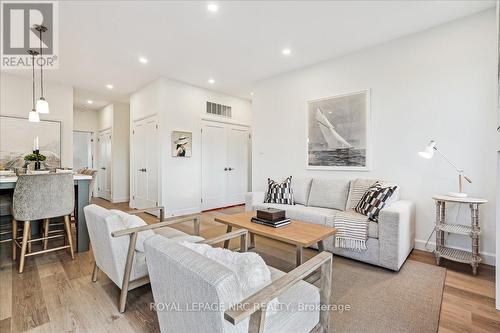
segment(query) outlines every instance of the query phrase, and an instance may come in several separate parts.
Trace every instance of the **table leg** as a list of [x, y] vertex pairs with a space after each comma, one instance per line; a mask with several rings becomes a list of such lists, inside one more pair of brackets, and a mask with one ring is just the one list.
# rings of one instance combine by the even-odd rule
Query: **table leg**
[[[224, 247], [226, 250], [229, 246], [229, 244], [230, 240], [225, 240], [224, 243]], [[231, 232], [232, 230], [232, 226], [228, 225], [227, 228], [227, 233]]]
[[250, 245], [249, 249], [251, 249], [255, 248], [255, 234], [251, 233], [250, 234]]
[[297, 267], [301, 265], [303, 260], [303, 247], [298, 245], [296, 247], [296, 265]]
[[318, 248], [319, 252], [323, 252], [324, 250], [324, 244], [323, 240], [319, 240], [317, 244], [318, 244]]
[[83, 208], [89, 204], [89, 181], [87, 180], [83, 181], [79, 180], [76, 186], [75, 191], [76, 217], [75, 215], [77, 231], [76, 233], [77, 243], [77, 252], [83, 252], [89, 250], [89, 238], [84, 211], [83, 212]]

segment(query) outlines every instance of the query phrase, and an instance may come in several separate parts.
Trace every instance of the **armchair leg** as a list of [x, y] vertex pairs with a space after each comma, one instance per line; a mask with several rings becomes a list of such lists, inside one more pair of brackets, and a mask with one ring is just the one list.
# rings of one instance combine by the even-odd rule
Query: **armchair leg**
[[128, 294], [129, 285], [131, 272], [133, 263], [136, 242], [137, 240], [138, 232], [134, 232], [134, 233], [130, 235], [130, 241], [127, 256], [125, 268], [122, 285], [119, 302], [119, 312], [122, 313], [125, 311], [127, 294]]
[[[330, 305], [331, 298], [332, 282], [332, 259], [323, 263], [320, 270], [321, 274], [320, 289], [320, 304], [325, 305]], [[330, 311], [328, 310], [326, 311], [320, 311], [320, 322], [322, 329], [323, 327], [323, 332], [330, 332]]]
[[96, 263], [95, 262], [92, 276], [92, 282], [96, 282], [98, 279], [99, 269]]

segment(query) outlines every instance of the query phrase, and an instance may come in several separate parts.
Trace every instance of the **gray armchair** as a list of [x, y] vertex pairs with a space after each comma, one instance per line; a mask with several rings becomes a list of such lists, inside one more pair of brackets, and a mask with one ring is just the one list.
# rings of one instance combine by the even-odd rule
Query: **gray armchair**
[[[180, 244], [159, 236], [152, 236], [145, 241], [145, 253], [161, 332], [179, 332], [250, 333], [298, 332], [328, 332], [330, 311], [319, 311], [320, 305], [330, 305], [332, 254], [323, 252], [286, 274], [269, 266], [273, 282], [248, 298], [242, 300], [240, 286], [237, 281], [236, 273], [224, 266]], [[321, 287], [320, 289], [302, 280], [319, 268], [321, 273]], [[273, 313], [267, 311], [267, 304], [277, 297], [280, 304], [287, 305]], [[204, 306], [197, 310], [192, 307], [200, 304]], [[177, 309], [169, 309], [174, 304]], [[217, 241], [225, 240], [221, 238]]]

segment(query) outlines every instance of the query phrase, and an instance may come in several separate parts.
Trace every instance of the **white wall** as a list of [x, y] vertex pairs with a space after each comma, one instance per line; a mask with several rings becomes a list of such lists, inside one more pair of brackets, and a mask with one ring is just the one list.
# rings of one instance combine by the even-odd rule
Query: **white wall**
[[113, 104], [109, 104], [102, 108], [102, 109], [98, 110], [98, 127], [99, 131], [109, 129], [113, 127]]
[[[131, 95], [130, 104], [131, 127], [134, 121], [153, 115], [158, 115], [160, 124], [161, 176], [162, 191], [160, 197], [160, 203], [166, 207], [168, 215], [175, 216], [201, 211], [201, 119], [221, 120], [221, 117], [206, 115], [206, 100], [232, 106], [233, 117], [231, 122], [246, 125], [251, 125], [251, 103], [246, 100], [207, 90], [164, 78], [160, 78]], [[171, 134], [173, 130], [193, 132], [192, 157], [188, 158], [179, 158], [171, 157]]]
[[129, 135], [129, 120], [130, 116], [129, 111], [129, 105], [122, 103], [113, 103], [112, 130], [112, 202], [129, 202], [129, 171], [130, 159], [129, 150], [130, 152], [129, 144], [130, 140]]
[[[416, 234], [417, 247], [421, 248], [432, 230], [435, 213], [432, 195], [457, 190], [457, 175], [443, 159], [436, 155], [432, 160], [421, 160], [416, 153], [431, 139], [435, 139], [442, 150], [460, 166], [464, 168], [474, 183], [465, 187], [470, 195], [488, 198], [489, 203], [481, 208], [481, 251], [486, 262], [494, 264], [495, 240], [496, 114], [496, 35], [495, 12], [491, 10], [485, 12], [324, 63], [259, 82], [254, 90], [253, 109], [253, 189], [265, 189], [267, 177], [283, 177], [288, 175], [333, 178], [369, 177], [396, 181], [400, 184], [402, 198], [415, 201], [417, 208]], [[307, 100], [361, 90], [371, 87], [371, 98], [373, 133], [373, 167], [370, 172], [306, 171], [306, 131], [305, 116]], [[465, 237], [450, 237], [449, 244], [468, 249], [471, 241]], [[468, 207], [464, 206], [458, 216], [459, 222], [469, 223]], [[447, 212], [451, 219], [457, 217], [457, 210], [453, 209]]]
[[[72, 150], [73, 152], [73, 138], [72, 134], [73, 128], [73, 88], [69, 85], [64, 85], [48, 82], [44, 82], [44, 91], [45, 97], [49, 104], [50, 112], [48, 115], [41, 115], [41, 120], [53, 120], [61, 122], [61, 130], [62, 134], [61, 141], [61, 165], [64, 167], [72, 167], [73, 161]], [[32, 108], [32, 82], [30, 78], [23, 77], [2, 72], [0, 75], [0, 114], [23, 117], [27, 118], [29, 112]], [[39, 98], [39, 88], [37, 84], [36, 96]]]
[[93, 132], [95, 133], [98, 129], [99, 124], [98, 111], [96, 110], [87, 110], [75, 108], [73, 112], [73, 130], [78, 131]]
[[[129, 126], [130, 113], [129, 104], [123, 103], [115, 102], [109, 104], [97, 111], [97, 124], [98, 132], [111, 129], [112, 140], [111, 145], [111, 201], [115, 203], [120, 202], [128, 202], [130, 189], [129, 184], [130, 147], [129, 146]], [[95, 165], [99, 165], [98, 159], [100, 154], [97, 151]]]
[[97, 140], [99, 124], [98, 110], [89, 110], [74, 108], [73, 113], [73, 131], [92, 132], [93, 134], [92, 150], [93, 162], [92, 168], [97, 168]]

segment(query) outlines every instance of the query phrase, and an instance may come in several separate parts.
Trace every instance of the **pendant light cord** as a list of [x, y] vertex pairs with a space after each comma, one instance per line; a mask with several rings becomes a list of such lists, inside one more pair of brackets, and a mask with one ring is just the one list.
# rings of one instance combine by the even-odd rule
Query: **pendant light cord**
[[42, 42], [42, 26], [40, 26], [40, 31], [39, 29], [40, 35], [40, 57], [41, 61], [40, 65], [41, 77], [41, 98], [44, 98], [43, 89], [43, 59]]
[[33, 106], [33, 110], [35, 110], [35, 63], [34, 65], [35, 59], [35, 53], [32, 53], [32, 88], [33, 86], [32, 92]]

